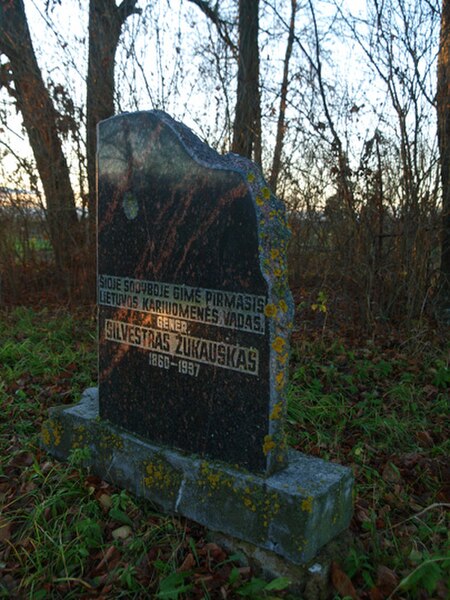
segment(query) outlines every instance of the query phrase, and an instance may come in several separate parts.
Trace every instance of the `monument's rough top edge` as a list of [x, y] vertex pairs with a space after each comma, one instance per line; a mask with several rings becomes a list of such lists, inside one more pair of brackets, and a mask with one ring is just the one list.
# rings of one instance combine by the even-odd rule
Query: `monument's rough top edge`
[[118, 121], [124, 119], [148, 117], [155, 117], [175, 133], [185, 149], [191, 157], [195, 159], [198, 163], [213, 169], [223, 169], [235, 171], [245, 176], [249, 170], [253, 171], [257, 169], [259, 178], [263, 179], [261, 168], [249, 159], [240, 155], [230, 152], [225, 154], [221, 154], [211, 147], [204, 141], [190, 128], [181, 122], [176, 120], [165, 111], [157, 109], [151, 110], [146, 110], [120, 113], [100, 122], [99, 126], [103, 126], [114, 121]]

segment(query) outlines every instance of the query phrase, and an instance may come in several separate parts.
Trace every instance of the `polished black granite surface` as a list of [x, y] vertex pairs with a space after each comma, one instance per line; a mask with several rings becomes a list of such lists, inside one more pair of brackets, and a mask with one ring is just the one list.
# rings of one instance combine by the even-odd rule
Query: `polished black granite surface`
[[285, 466], [285, 451], [282, 433], [289, 327], [292, 314], [292, 300], [287, 287], [284, 260], [287, 233], [282, 205], [271, 195], [254, 164], [235, 155], [219, 156], [183, 126], [158, 110], [117, 116], [99, 124], [98, 173], [98, 292], [99, 314], [99, 387], [100, 417], [157, 443], [260, 472], [271, 472]]

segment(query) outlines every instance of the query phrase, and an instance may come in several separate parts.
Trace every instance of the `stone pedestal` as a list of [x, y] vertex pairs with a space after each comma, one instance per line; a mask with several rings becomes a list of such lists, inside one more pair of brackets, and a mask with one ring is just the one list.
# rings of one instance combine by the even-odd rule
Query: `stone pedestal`
[[265, 477], [234, 468], [226, 464], [184, 454], [149, 442], [99, 418], [97, 388], [89, 388], [84, 394], [80, 402], [72, 407], [53, 407], [42, 431], [42, 441], [47, 450], [59, 459], [66, 460], [75, 448], [88, 448], [89, 454], [86, 463], [98, 476], [139, 496], [147, 498], [167, 512], [182, 515], [198, 522], [212, 530], [222, 532], [278, 554], [295, 564], [304, 564], [311, 560], [323, 546], [347, 528], [351, 517], [353, 476], [351, 469], [292, 451], [288, 452], [288, 466], [283, 470]]

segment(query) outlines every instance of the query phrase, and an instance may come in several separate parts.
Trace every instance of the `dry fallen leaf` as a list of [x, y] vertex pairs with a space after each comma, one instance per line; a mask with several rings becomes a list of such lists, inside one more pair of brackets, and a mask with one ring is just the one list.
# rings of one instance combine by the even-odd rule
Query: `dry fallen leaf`
[[7, 521], [3, 519], [0, 519], [0, 542], [3, 542], [9, 540], [11, 536], [12, 522]]
[[112, 499], [110, 495], [103, 493], [99, 496], [98, 501], [103, 509], [105, 510], [109, 510], [112, 506]]
[[399, 580], [395, 572], [389, 568], [383, 565], [379, 565], [377, 571], [377, 586], [387, 597], [398, 586]]
[[201, 555], [207, 554], [216, 561], [220, 562], [226, 559], [226, 554], [222, 548], [216, 544], [212, 542], [205, 544], [201, 551]]
[[416, 433], [416, 438], [419, 444], [424, 448], [430, 448], [434, 446], [434, 441], [430, 433], [426, 431], [420, 431]]
[[377, 587], [374, 587], [369, 590], [369, 596], [370, 600], [385, 600], [386, 597], [382, 591]]
[[16, 455], [10, 460], [9, 465], [16, 467], [27, 467], [32, 465], [34, 461], [34, 458], [32, 454], [28, 452], [21, 452]]
[[188, 553], [180, 566], [177, 570], [177, 572], [185, 572], [191, 570], [195, 565], [195, 559], [192, 553]]
[[356, 512], [356, 518], [359, 523], [371, 522], [371, 518], [368, 512], [365, 509], [361, 509]]
[[94, 571], [98, 573], [104, 568], [107, 567], [111, 570], [111, 563], [119, 559], [120, 557], [120, 551], [113, 545], [107, 549], [99, 563], [95, 567]]
[[382, 473], [382, 479], [389, 483], [395, 483], [401, 481], [401, 476], [399, 471], [393, 464], [388, 462], [384, 467]]
[[123, 525], [112, 531], [112, 535], [113, 539], [125, 539], [129, 537], [132, 533], [132, 530], [130, 526], [126, 525]]
[[358, 596], [354, 587], [350, 579], [342, 570], [336, 562], [332, 561], [331, 566], [331, 577], [332, 583], [334, 587], [339, 594], [344, 597], [346, 596], [350, 597], [354, 600], [358, 600]]

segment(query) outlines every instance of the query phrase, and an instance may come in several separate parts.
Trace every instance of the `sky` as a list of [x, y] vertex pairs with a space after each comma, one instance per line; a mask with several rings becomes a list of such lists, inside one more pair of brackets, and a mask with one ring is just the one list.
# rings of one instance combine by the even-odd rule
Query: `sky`
[[[217, 72], [213, 57], [215, 33], [197, 8], [184, 0], [162, 0], [152, 3], [139, 0], [138, 5], [143, 8], [143, 14], [128, 19], [118, 52], [116, 70], [118, 111], [158, 108], [163, 109], [192, 128], [198, 135], [220, 150], [226, 149], [227, 141], [222, 112], [227, 103], [232, 113], [236, 83], [235, 70], [223, 71], [223, 86], [217, 80]], [[38, 61], [45, 77], [66, 86], [76, 105], [83, 108], [85, 96], [85, 75], [87, 68], [87, 38], [88, 0], [64, 0], [49, 11], [45, 11], [45, 0], [24, 0], [25, 7]], [[346, 134], [361, 137], [361, 149], [366, 135], [377, 127], [372, 106], [378, 106], [378, 114], [383, 115], [383, 105], [386, 101], [386, 90], [367, 67], [363, 52], [356, 43], [343, 33], [337, 37], [330, 34], [330, 18], [337, 13], [332, 0], [315, 0], [314, 5], [321, 35], [320, 40], [324, 50], [323, 70], [332, 102], [344, 88], [359, 111], [345, 116], [342, 127], [348, 128]], [[290, 1], [286, 0], [261, 1], [260, 15], [261, 74], [263, 85], [263, 114], [276, 113], [286, 38], [285, 31], [271, 5], [288, 21]], [[13, 109], [9, 111], [7, 131], [0, 133], [0, 147], [6, 142], [22, 157], [32, 158], [32, 154], [22, 129], [20, 116]], [[297, 21], [297, 34], [307, 46], [307, 28], [311, 24], [302, 15], [308, 16], [307, 0], [298, 0], [301, 7]], [[349, 11], [362, 22], [365, 16], [365, 2], [361, 0], [341, 0], [342, 10]], [[65, 151], [72, 168], [74, 188], [78, 188], [78, 171], [72, 145], [65, 143]], [[16, 161], [10, 156], [2, 159], [0, 178], [15, 171]], [[265, 120], [265, 133], [269, 144], [273, 143], [274, 118]], [[296, 107], [287, 108], [291, 113], [290, 122], [294, 124]], [[0, 94], [0, 102], [11, 103], [3, 90]], [[291, 61], [292, 73], [297, 67]], [[221, 2], [221, 9], [229, 4]], [[138, 59], [130, 60], [130, 53]]]
[[[208, 36], [208, 28], [204, 17], [197, 8], [185, 1], [164, 1], [150, 4], [140, 0], [137, 5], [143, 7], [144, 24], [142, 17], [132, 16], [126, 21], [125, 33], [118, 51], [118, 66], [116, 76], [121, 96], [119, 110], [127, 110], [161, 108], [175, 115], [202, 136], [207, 137], [212, 125], [208, 123], [217, 110], [214, 104], [222, 101], [220, 89], [212, 97], [202, 89], [201, 61], [194, 48], [199, 40], [199, 28], [204, 36]], [[65, 0], [46, 12], [46, 0], [24, 0], [25, 8], [37, 58], [45, 78], [50, 77], [56, 82], [66, 85], [77, 106], [82, 106], [85, 98], [85, 79], [87, 60], [87, 0]], [[8, 121], [9, 130], [7, 140], [18, 154], [32, 158], [26, 137], [21, 130], [21, 118], [11, 110]], [[280, 42], [270, 47], [270, 60], [274, 62], [283, 58], [285, 44]], [[261, 14], [265, 27], [279, 28], [274, 15], [267, 16], [269, 12], [261, 2]], [[139, 66], [131, 65], [125, 56], [131, 49], [140, 57]], [[288, 3], [277, 0], [274, 6], [288, 19]], [[14, 168], [15, 160], [8, 156], [2, 163], [6, 173]], [[178, 93], [185, 100], [182, 111], [178, 97]], [[184, 55], [185, 49], [189, 49], [189, 62]], [[344, 47], [340, 51], [345, 61]], [[351, 1], [353, 5], [357, 6], [359, 2]], [[126, 68], [122, 70], [120, 64], [125, 64]], [[169, 9], [171, 18], [166, 18]]]

